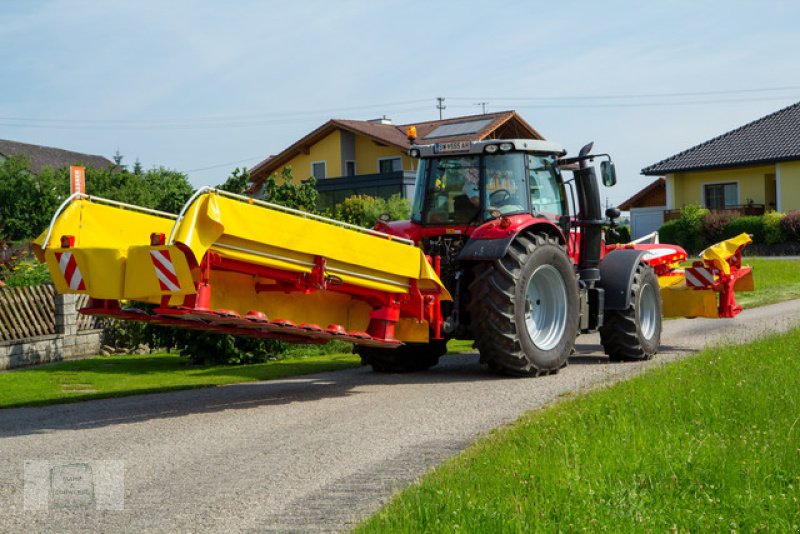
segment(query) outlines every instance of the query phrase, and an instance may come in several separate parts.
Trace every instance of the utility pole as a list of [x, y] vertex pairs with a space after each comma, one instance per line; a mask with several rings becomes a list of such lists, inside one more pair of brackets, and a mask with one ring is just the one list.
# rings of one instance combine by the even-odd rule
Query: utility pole
[[478, 103], [474, 103], [474, 105], [479, 106], [481, 106], [482, 110], [482, 114], [485, 115], [486, 113], [486, 107], [488, 104], [488, 102], [476, 102]]
[[442, 120], [443, 116], [442, 111], [447, 108], [444, 106], [444, 102], [445, 98], [443, 97], [437, 97], [438, 104], [436, 106], [439, 111], [439, 119]]

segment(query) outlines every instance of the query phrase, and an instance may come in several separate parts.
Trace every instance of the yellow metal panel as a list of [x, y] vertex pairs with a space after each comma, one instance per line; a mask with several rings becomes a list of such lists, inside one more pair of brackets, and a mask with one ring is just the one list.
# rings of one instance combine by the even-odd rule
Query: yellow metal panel
[[319, 221], [208, 193], [199, 197], [187, 212], [176, 233], [176, 241], [183, 243], [190, 249], [199, 263], [205, 250], [209, 248], [223, 255], [254, 264], [301, 272], [310, 272], [316, 256], [325, 257], [330, 274], [341, 277], [343, 281], [364, 287], [406, 294], [409, 290], [409, 279], [419, 279], [421, 289], [440, 288], [446, 298], [450, 298], [420, 250], [416, 247]]
[[661, 291], [662, 303], [662, 315], [665, 317], [698, 317], [719, 318], [716, 293], [712, 290], [697, 290], [678, 285], [662, 287]]
[[701, 252], [701, 256], [704, 261], [709, 261], [713, 262], [714, 266], [726, 274], [730, 274], [730, 267], [727, 260], [733, 255], [739, 247], [750, 243], [753, 241], [747, 233], [742, 234], [715, 244]]
[[256, 292], [253, 277], [244, 274], [212, 270], [210, 283], [212, 287], [211, 309], [231, 309], [243, 315], [252, 310], [263, 311], [271, 320], [285, 319], [298, 323], [312, 323], [324, 328], [332, 324], [342, 325], [348, 330], [366, 331], [369, 322], [369, 318], [372, 308], [365, 302], [353, 299], [348, 295], [327, 291], [317, 291], [306, 294], [296, 292], [286, 293], [278, 291]]
[[428, 321], [418, 321], [412, 318], [401, 318], [395, 326], [395, 337], [405, 342], [424, 343], [428, 343], [429, 339], [430, 328]]
[[737, 279], [734, 284], [734, 292], [750, 292], [755, 290], [754, 285], [754, 281], [753, 272], [752, 270], [742, 277]]
[[[147, 246], [129, 247], [127, 263], [124, 272], [125, 277], [124, 284], [124, 298], [134, 300], [144, 300], [149, 297], [165, 295], [186, 295], [195, 293], [194, 280], [185, 256], [181, 250], [174, 246], [170, 247], [164, 246], [153, 247]], [[167, 251], [179, 282], [180, 290], [176, 291], [162, 290], [156, 275], [156, 270], [151, 255], [153, 250]]]
[[[74, 256], [87, 290], [82, 292], [103, 299], [116, 299], [125, 298], [124, 285], [128, 246], [149, 244], [151, 232], [168, 234], [173, 224], [172, 219], [80, 199], [69, 204], [54, 223], [47, 251], [43, 254], [41, 249], [46, 233], [42, 233], [33, 243], [37, 256], [46, 261], [57, 290], [61, 293], [78, 293], [67, 286], [55, 257], [56, 252], [71, 252]], [[75, 248], [60, 249], [60, 238], [65, 235], [75, 236]]]

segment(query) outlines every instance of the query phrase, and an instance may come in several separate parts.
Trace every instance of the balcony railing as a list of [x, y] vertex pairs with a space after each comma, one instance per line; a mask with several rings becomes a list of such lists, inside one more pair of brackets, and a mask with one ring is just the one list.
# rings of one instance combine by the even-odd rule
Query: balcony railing
[[[748, 204], [744, 205], [735, 205], [722, 209], [708, 209], [711, 213], [724, 216], [731, 218], [743, 216], [748, 216], [752, 215], [759, 216], [765, 214], [765, 205], [761, 204]], [[676, 220], [680, 218], [680, 209], [664, 210], [664, 221]]]

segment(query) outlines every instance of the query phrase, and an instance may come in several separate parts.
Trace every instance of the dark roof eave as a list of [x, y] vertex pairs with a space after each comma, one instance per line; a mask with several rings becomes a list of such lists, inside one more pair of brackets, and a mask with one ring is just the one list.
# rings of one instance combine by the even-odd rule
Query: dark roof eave
[[711, 165], [686, 167], [674, 167], [664, 166], [660, 167], [652, 166], [641, 170], [640, 174], [647, 176], [658, 176], [668, 174], [685, 173], [690, 172], [726, 169], [740, 167], [748, 167], [759, 166], [772, 163], [779, 163], [789, 161], [800, 161], [800, 155], [787, 156], [775, 158], [767, 158], [755, 160], [749, 160]]

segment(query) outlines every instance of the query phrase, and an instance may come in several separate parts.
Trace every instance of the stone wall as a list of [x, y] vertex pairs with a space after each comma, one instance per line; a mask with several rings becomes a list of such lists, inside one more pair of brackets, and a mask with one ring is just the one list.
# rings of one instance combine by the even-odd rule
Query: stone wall
[[10, 341], [0, 341], [0, 370], [30, 365], [80, 358], [99, 354], [101, 345], [102, 329], [78, 331], [77, 295], [56, 295], [55, 302], [56, 334], [40, 336], [33, 338]]

